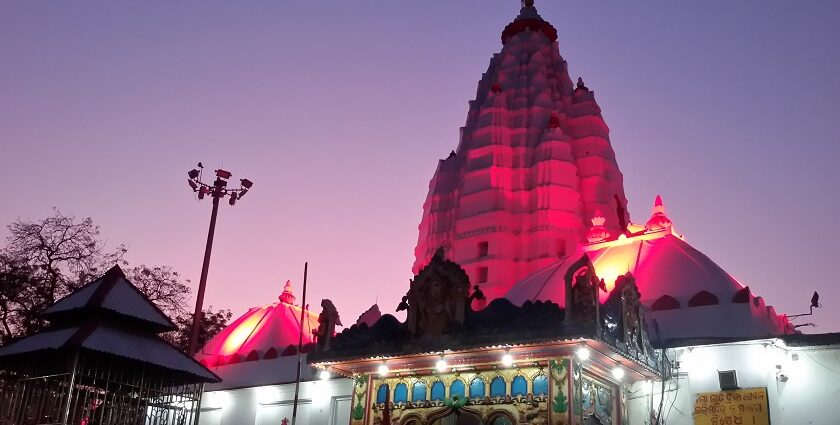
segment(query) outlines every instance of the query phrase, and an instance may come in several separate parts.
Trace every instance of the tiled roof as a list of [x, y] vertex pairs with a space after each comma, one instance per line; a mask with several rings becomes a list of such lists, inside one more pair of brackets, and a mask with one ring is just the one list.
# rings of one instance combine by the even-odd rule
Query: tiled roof
[[114, 266], [101, 277], [78, 290], [68, 295], [43, 311], [42, 315], [49, 320], [57, 317], [79, 313], [86, 310], [105, 310], [112, 313], [151, 324], [156, 328], [163, 331], [176, 329], [175, 325], [150, 301], [135, 287], [129, 282], [119, 266]]

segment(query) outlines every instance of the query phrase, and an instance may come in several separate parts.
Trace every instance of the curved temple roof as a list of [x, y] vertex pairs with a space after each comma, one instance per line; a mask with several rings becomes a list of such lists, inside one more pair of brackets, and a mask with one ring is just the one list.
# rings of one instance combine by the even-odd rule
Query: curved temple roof
[[197, 359], [208, 365], [220, 365], [231, 362], [259, 360], [267, 357], [273, 358], [287, 354], [296, 354], [301, 330], [303, 334], [303, 345], [308, 346], [313, 342], [312, 333], [318, 326], [318, 315], [309, 311], [304, 312], [303, 327], [300, 322], [302, 307], [294, 304], [295, 298], [292, 292], [291, 282], [287, 282], [278, 302], [260, 307], [254, 307], [233, 322], [209, 341], [196, 355]]
[[[643, 305], [652, 310], [650, 314], [653, 339], [662, 341], [672, 338], [699, 337], [759, 337], [793, 333], [793, 327], [784, 315], [778, 315], [773, 307], [765, 305], [761, 297], [757, 297], [707, 256], [689, 244], [673, 230], [671, 221], [665, 215], [661, 199], [657, 197], [653, 216], [646, 226], [630, 225], [636, 232], [608, 240], [592, 238], [593, 243], [584, 246], [578, 251], [520, 280], [504, 296], [518, 306], [528, 301], [549, 300], [564, 305], [566, 284], [563, 278], [570, 267], [583, 255], [589, 257], [599, 277], [604, 279], [608, 291], [612, 289], [617, 277], [629, 272], [636, 278]], [[607, 293], [601, 292], [602, 301]], [[600, 219], [596, 216], [593, 223]]]

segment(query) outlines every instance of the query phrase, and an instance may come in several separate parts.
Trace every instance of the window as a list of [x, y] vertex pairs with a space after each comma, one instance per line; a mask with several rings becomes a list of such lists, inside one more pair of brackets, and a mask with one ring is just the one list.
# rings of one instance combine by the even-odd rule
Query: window
[[425, 382], [419, 381], [413, 385], [412, 390], [411, 402], [424, 401], [426, 398], [426, 392], [427, 388]]
[[511, 390], [512, 396], [525, 396], [527, 393], [527, 382], [524, 376], [515, 376], [512, 381], [512, 386]]
[[730, 370], [726, 371], [719, 371], [719, 382], [721, 390], [729, 390], [738, 389], [737, 375], [735, 370]]
[[488, 268], [486, 267], [479, 267], [477, 270], [477, 282], [480, 283], [486, 283], [488, 280]]
[[456, 397], [464, 398], [465, 394], [465, 385], [463, 380], [457, 379], [450, 384], [450, 398], [453, 399]]
[[539, 375], [534, 378], [533, 383], [533, 394], [536, 396], [544, 396], [548, 395], [548, 381], [546, 375]]
[[445, 397], [445, 389], [444, 385], [442, 381], [438, 380], [433, 383], [431, 387], [431, 401], [443, 401]]
[[378, 388], [377, 392], [376, 401], [377, 404], [383, 404], [386, 402], [388, 394], [389, 389], [387, 384], [381, 384]]
[[494, 398], [500, 397], [504, 397], [507, 393], [506, 388], [506, 384], [505, 380], [501, 376], [497, 376], [491, 381], [490, 388], [490, 396]]
[[566, 240], [562, 239], [557, 239], [556, 244], [556, 251], [557, 257], [565, 257], [566, 255]]
[[394, 397], [394, 403], [397, 404], [406, 403], [408, 398], [408, 389], [406, 383], [400, 383], [395, 386]]
[[489, 242], [485, 241], [478, 243], [478, 253], [477, 257], [482, 258], [480, 257], [485, 257], [489, 255]]
[[469, 397], [472, 399], [481, 398], [485, 398], [486, 386], [484, 379], [480, 377], [477, 377], [471, 381], [469, 391]]
[[510, 418], [504, 415], [499, 415], [492, 419], [491, 425], [513, 425], [514, 423]]

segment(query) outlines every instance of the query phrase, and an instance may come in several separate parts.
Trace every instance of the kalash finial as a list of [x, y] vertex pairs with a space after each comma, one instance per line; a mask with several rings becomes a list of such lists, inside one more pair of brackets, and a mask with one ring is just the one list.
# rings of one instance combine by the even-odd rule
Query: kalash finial
[[596, 209], [594, 215], [591, 219], [592, 226], [588, 229], [586, 237], [589, 243], [596, 243], [604, 241], [610, 236], [604, 225], [606, 221], [600, 209]]
[[523, 7], [534, 7], [534, 0], [524, 0], [522, 1]]
[[290, 280], [287, 280], [285, 284], [283, 292], [278, 299], [283, 303], [293, 305], [295, 302], [296, 298], [293, 292], [292, 284]]
[[652, 216], [646, 224], [646, 229], [649, 231], [658, 231], [667, 229], [672, 227], [673, 223], [667, 216], [664, 204], [660, 195], [657, 195], [655, 199], [654, 206], [652, 212]]

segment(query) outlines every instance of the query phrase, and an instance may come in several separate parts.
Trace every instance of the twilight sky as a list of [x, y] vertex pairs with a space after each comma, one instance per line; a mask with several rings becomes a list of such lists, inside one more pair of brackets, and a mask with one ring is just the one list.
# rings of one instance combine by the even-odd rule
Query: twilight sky
[[[454, 148], [478, 79], [500, 47], [500, 30], [518, 14], [518, 1], [489, 0], [232, 2], [202, 0], [125, 2], [2, 2], [0, 10], [0, 223], [46, 217], [54, 206], [80, 217], [92, 216], [111, 246], [126, 243], [132, 263], [172, 265], [197, 285], [210, 213], [210, 200], [197, 201], [186, 184], [186, 172], [201, 160], [211, 170], [220, 166], [255, 182], [252, 192], [234, 207], [221, 206], [205, 305], [229, 308], [238, 316], [251, 306], [275, 301], [286, 279], [292, 279], [299, 292], [304, 261], [310, 261], [310, 305], [332, 297], [347, 325], [378, 298], [383, 312], [392, 312], [407, 287], [422, 204], [437, 160]], [[763, 0], [686, 2], [537, 0], [536, 7], [558, 29], [560, 48], [573, 76], [583, 76], [602, 108], [621, 167], [633, 221], [646, 221], [655, 195], [662, 194], [676, 228], [695, 246], [785, 314], [806, 312], [812, 290], [819, 290], [824, 307], [812, 319], [820, 326], [807, 332], [840, 331], [840, 273], [835, 269], [840, 203], [840, 2]]]

